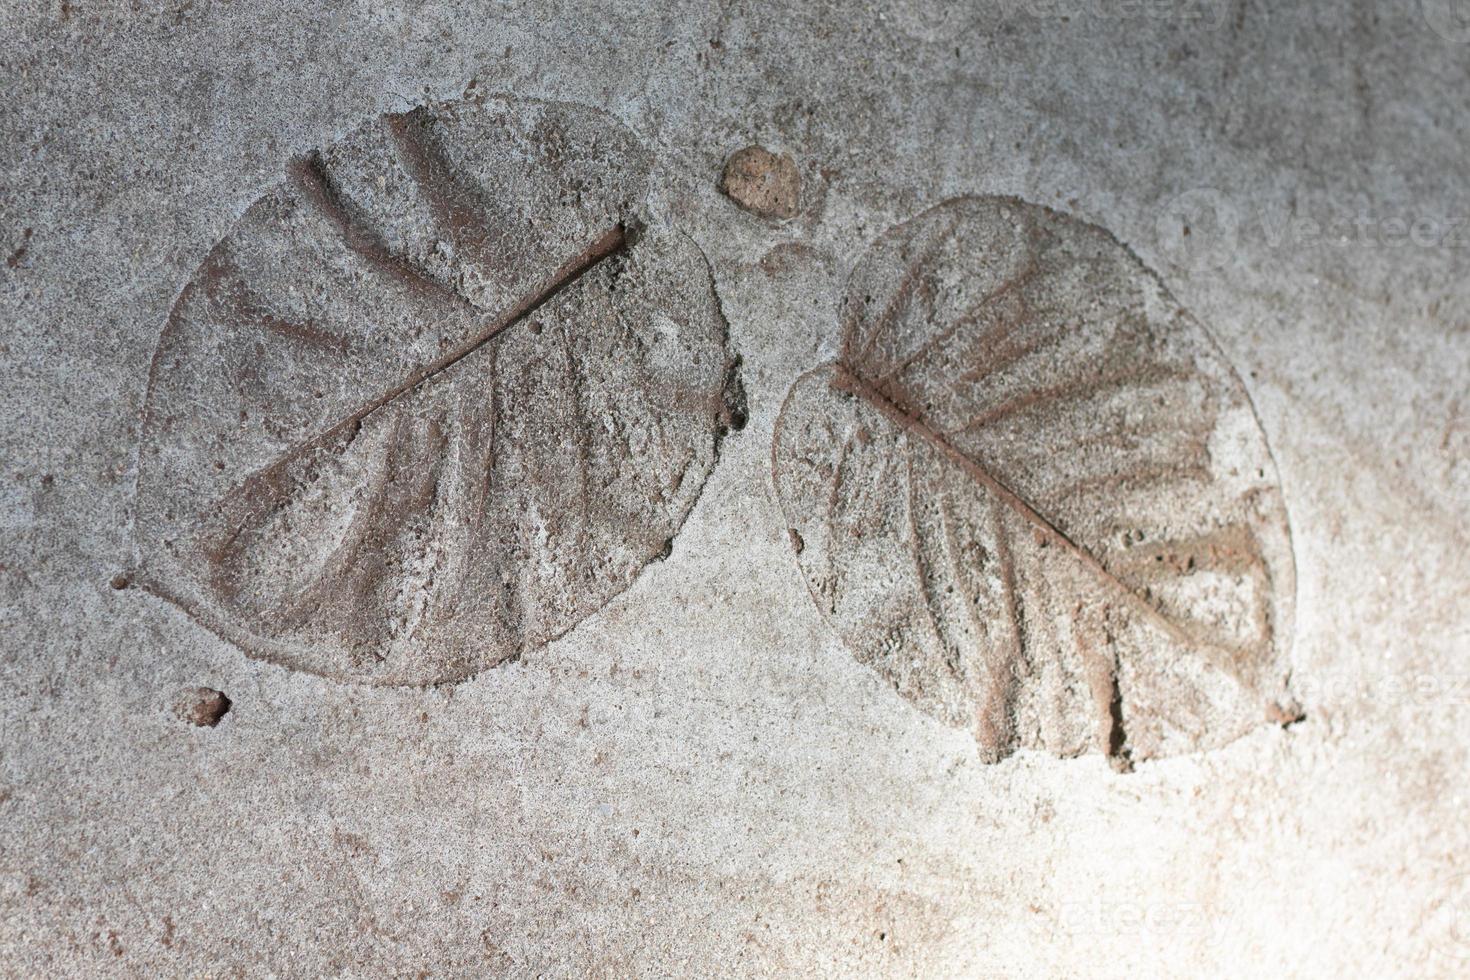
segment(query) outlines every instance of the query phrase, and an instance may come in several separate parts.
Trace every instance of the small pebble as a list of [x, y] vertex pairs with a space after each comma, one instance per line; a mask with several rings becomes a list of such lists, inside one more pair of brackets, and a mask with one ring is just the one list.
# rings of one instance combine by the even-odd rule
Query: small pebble
[[199, 687], [185, 692], [180, 698], [177, 711], [182, 719], [200, 727], [215, 727], [228, 712], [233, 702], [221, 691], [205, 687]]
[[800, 178], [795, 162], [788, 154], [777, 155], [759, 146], [752, 145], [738, 151], [727, 160], [721, 180], [721, 190], [742, 209], [766, 218], [788, 219], [796, 215], [799, 203]]

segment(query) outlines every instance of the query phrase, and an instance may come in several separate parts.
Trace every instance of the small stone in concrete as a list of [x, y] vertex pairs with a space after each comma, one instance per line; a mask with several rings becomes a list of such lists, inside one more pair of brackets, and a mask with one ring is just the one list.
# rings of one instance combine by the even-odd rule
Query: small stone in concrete
[[721, 190], [742, 209], [766, 218], [788, 219], [796, 215], [799, 203], [800, 177], [794, 161], [788, 154], [774, 154], [760, 146], [752, 145], [738, 151], [727, 160], [721, 180]]
[[199, 687], [184, 691], [177, 702], [177, 713], [182, 719], [200, 727], [215, 727], [230, 709], [233, 702], [221, 691], [205, 687]]

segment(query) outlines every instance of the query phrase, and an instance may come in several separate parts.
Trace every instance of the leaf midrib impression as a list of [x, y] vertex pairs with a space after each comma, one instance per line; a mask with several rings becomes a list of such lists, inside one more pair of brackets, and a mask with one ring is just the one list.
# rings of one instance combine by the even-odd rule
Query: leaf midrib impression
[[632, 237], [624, 223], [618, 223], [565, 263], [539, 288], [528, 294], [512, 307], [488, 321], [485, 327], [465, 341], [437, 359], [409, 373], [401, 382], [364, 404], [319, 434], [294, 447], [276, 460], [268, 470], [276, 470], [314, 447], [326, 444], [339, 435], [357, 425], [374, 412], [413, 391], [475, 352], [505, 331], [529, 317], [560, 294], [569, 289], [605, 260], [624, 251], [630, 245]]
[[1131, 606], [1142, 610], [1153, 624], [1163, 629], [1177, 642], [1201, 646], [1219, 658], [1219, 653], [1213, 645], [1193, 636], [1169, 619], [1110, 571], [1089, 551], [1075, 542], [1019, 495], [993, 476], [987, 469], [921, 418], [906, 410], [873, 384], [839, 360], [834, 365], [833, 385], [838, 389], [859, 398], [900, 426], [929, 444], [1015, 511], [1051, 543], [1058, 545], [1073, 555], [1108, 588], [1123, 594]]

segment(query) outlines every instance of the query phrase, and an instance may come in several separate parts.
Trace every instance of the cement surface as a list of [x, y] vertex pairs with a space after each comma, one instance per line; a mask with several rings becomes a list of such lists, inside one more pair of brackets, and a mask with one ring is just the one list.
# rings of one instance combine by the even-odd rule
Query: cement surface
[[[0, 354], [0, 973], [17, 976], [194, 975], [1459, 976], [1470, 966], [1470, 824], [1464, 820], [1470, 740], [1470, 225], [1470, 31], [1450, 0], [1363, 0], [1334, 7], [1239, 2], [1162, 5], [847, 3], [676, 5], [428, 2], [402, 5], [8, 2], [0, 14]], [[149, 364], [174, 301], [210, 249], [293, 160], [380, 115], [473, 90], [576, 103], [610, 113], [651, 150], [655, 208], [704, 251], [742, 369], [750, 423], [730, 435], [670, 554], [560, 640], [452, 686], [364, 687], [255, 660], [144, 590], [111, 586], [138, 562], [134, 490]], [[835, 356], [844, 283], [865, 247], [894, 224], [960, 194], [1010, 194], [1102, 226], [1135, 251], [1211, 334], [1249, 393], [1276, 461], [1292, 533], [1297, 583], [1291, 682], [1306, 716], [1212, 749], [1114, 772], [1099, 754], [1065, 760], [1029, 750], [986, 765], [970, 735], [921, 713], [855, 659], [809, 599], [771, 483], [774, 415], [795, 378]], [[802, 178], [800, 211], [784, 222], [736, 208], [718, 187], [729, 154], [753, 144], [793, 158]], [[230, 699], [217, 725], [195, 725], [178, 707], [204, 687]]]

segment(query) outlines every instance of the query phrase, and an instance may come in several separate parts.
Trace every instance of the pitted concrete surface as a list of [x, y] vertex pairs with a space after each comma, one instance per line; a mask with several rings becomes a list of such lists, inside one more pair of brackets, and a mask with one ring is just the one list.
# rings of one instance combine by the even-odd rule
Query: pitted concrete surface
[[[480, 4], [94, 3], [14, 0], [0, 12], [0, 353], [0, 972], [7, 975], [860, 976], [1461, 975], [1470, 959], [1470, 832], [1464, 820], [1470, 740], [1470, 192], [1463, 177], [1470, 130], [1470, 29], [1449, 0], [1399, 0], [1297, 10], [1254, 1], [1162, 4]], [[243, 215], [298, 161], [384, 116], [476, 96], [566, 103], [607, 117], [647, 154], [644, 231], [701, 252], [743, 385], [748, 425], [728, 432], [670, 547], [566, 632], [450, 684], [378, 687], [257, 658], [133, 580], [154, 538], [138, 490], [151, 362], [180, 293]], [[988, 763], [971, 733], [920, 710], [859, 659], [811, 600], [771, 474], [777, 412], [797, 378], [839, 356], [842, 298], [857, 262], [885, 232], [945, 200], [1008, 195], [1107, 229], [1204, 327], [1249, 397], [1278, 471], [1297, 581], [1288, 680], [1301, 720], [1258, 726], [1227, 744], [1115, 770], [1097, 753], [1067, 759], [1028, 749]], [[753, 145], [793, 160], [800, 188], [794, 215], [745, 211], [720, 186], [730, 155]]]

